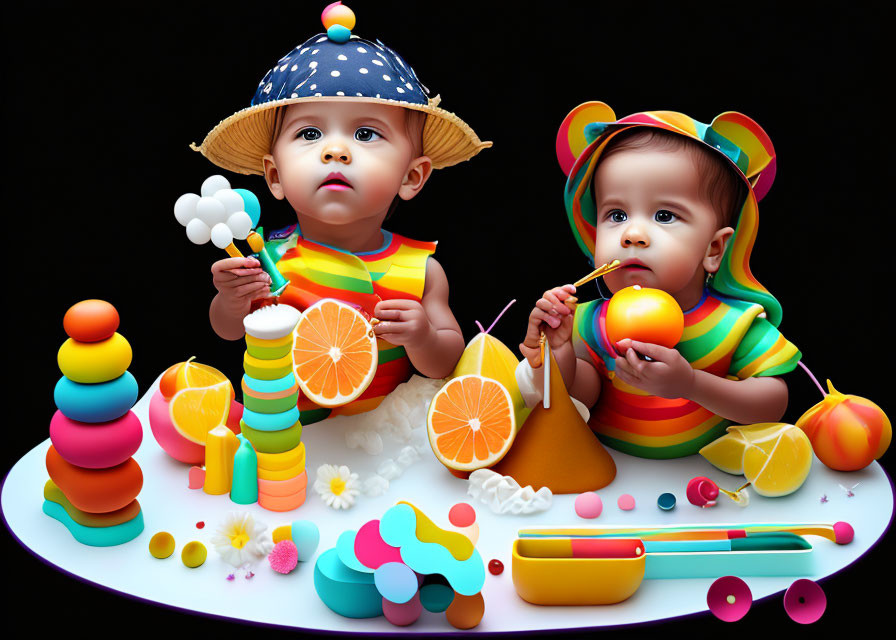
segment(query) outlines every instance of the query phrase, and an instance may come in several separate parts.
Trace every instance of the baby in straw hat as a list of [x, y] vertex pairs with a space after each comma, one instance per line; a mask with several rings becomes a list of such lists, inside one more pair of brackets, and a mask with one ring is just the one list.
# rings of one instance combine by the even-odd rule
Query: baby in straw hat
[[652, 458], [670, 458], [691, 455], [723, 434], [730, 423], [778, 422], [786, 409], [789, 389], [779, 376], [795, 369], [801, 354], [777, 329], [781, 319], [781, 305], [752, 275], [749, 264], [758, 224], [758, 201], [767, 193], [775, 174], [775, 151], [766, 133], [750, 117], [734, 112], [721, 113], [709, 126], [677, 112], [643, 112], [618, 119], [606, 104], [591, 101], [576, 108], [564, 120], [557, 143], [558, 160], [568, 177], [565, 192], [566, 212], [581, 250], [599, 266], [618, 259], [622, 266], [604, 275], [606, 297], [632, 285], [666, 291], [684, 311], [684, 333], [674, 348], [625, 338], [615, 343], [608, 337], [606, 300], [598, 299], [572, 309], [565, 303], [576, 290], [572, 284], [546, 291], [531, 312], [526, 338], [520, 348], [527, 359], [516, 372], [529, 402], [541, 378], [539, 336], [544, 332], [571, 395], [592, 409], [589, 424], [604, 443], [629, 454]]
[[[488, 146], [457, 116], [438, 107], [439, 97], [431, 98], [411, 67], [396, 53], [380, 43], [349, 34], [356, 21], [350, 9], [337, 3], [327, 7], [322, 17], [327, 33], [316, 35], [283, 56], [261, 81], [250, 105], [217, 125], [196, 149], [219, 167], [240, 173], [263, 175], [273, 196], [292, 205], [298, 224], [273, 234], [266, 245], [278, 260], [278, 269], [291, 282], [278, 301], [303, 310], [321, 298], [342, 299], [381, 321], [374, 327], [379, 339], [379, 364], [372, 384], [359, 398], [337, 413], [356, 413], [376, 407], [387, 393], [410, 377], [412, 366], [423, 375], [438, 379], [450, 374], [465, 347], [461, 332], [448, 304], [448, 283], [443, 269], [432, 257], [437, 243], [416, 241], [382, 229], [381, 225], [400, 200], [409, 200], [419, 193], [434, 170], [467, 160]], [[218, 292], [211, 304], [210, 319], [216, 334], [232, 341], [243, 337], [243, 318], [258, 305], [271, 281], [254, 258], [227, 258], [213, 264], [213, 282]], [[329, 410], [301, 404], [304, 424], [327, 417]]]

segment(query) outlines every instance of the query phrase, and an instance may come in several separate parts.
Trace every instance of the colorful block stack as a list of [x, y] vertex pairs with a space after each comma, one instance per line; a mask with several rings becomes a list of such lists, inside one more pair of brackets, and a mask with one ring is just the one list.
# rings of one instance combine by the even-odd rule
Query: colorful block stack
[[293, 370], [293, 332], [300, 317], [298, 310], [286, 305], [272, 305], [259, 309], [245, 318], [247, 350], [244, 359], [245, 374], [242, 381], [244, 411], [241, 423], [242, 434], [249, 440], [257, 455], [258, 475], [258, 504], [265, 509], [281, 512], [294, 509], [304, 504], [307, 479], [305, 471], [305, 447], [301, 441], [302, 429], [297, 406], [299, 387]]
[[143, 478], [141, 469], [132, 456], [142, 443], [142, 423], [131, 410], [138, 397], [137, 382], [127, 370], [132, 360], [132, 350], [126, 339], [118, 333], [119, 315], [111, 304], [98, 300], [86, 300], [71, 307], [62, 322], [69, 338], [59, 350], [57, 360], [63, 376], [56, 385], [54, 399], [58, 410], [50, 422], [51, 445], [46, 455], [46, 465], [50, 478], [44, 488], [43, 512], [65, 525], [76, 540], [89, 546], [112, 546], [131, 541], [143, 531], [144, 525], [141, 508], [136, 498], [142, 488]]

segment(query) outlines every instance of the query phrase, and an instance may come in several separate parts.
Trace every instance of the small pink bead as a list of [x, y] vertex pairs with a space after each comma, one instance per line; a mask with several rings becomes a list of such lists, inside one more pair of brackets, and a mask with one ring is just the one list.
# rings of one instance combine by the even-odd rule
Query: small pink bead
[[467, 503], [457, 503], [449, 510], [449, 520], [452, 525], [459, 528], [463, 528], [471, 526], [476, 521], [476, 514], [474, 508]]
[[575, 502], [575, 512], [580, 517], [590, 519], [598, 517], [602, 511], [602, 500], [595, 492], [585, 492], [576, 497]]
[[617, 499], [617, 504], [620, 509], [624, 511], [629, 511], [635, 509], [635, 501], [634, 497], [628, 494], [623, 494]]

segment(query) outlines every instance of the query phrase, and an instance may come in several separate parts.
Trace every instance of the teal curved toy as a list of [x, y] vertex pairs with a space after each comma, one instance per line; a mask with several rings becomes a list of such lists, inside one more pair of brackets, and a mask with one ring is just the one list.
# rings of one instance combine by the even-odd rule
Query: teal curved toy
[[484, 585], [485, 577], [485, 567], [481, 557], [475, 548], [470, 557], [463, 561], [457, 560], [448, 549], [439, 544], [420, 542], [416, 536], [416, 515], [412, 507], [406, 504], [399, 504], [390, 508], [384, 515], [380, 522], [380, 535], [387, 544], [401, 549], [401, 557], [405, 564], [418, 573], [425, 574], [441, 574], [455, 591], [461, 595], [470, 596], [478, 594]]
[[115, 546], [126, 543], [136, 538], [144, 530], [144, 523], [142, 511], [133, 519], [121, 524], [108, 527], [88, 527], [75, 522], [68, 514], [62, 506], [54, 502], [45, 500], [42, 509], [45, 514], [57, 520], [65, 526], [76, 540], [82, 544], [90, 546], [101, 547]]
[[358, 619], [375, 617], [383, 615], [382, 598], [375, 585], [373, 574], [355, 571], [347, 567], [341, 562], [335, 549], [330, 549], [319, 556], [314, 568], [314, 584], [317, 594], [327, 607], [336, 613], [345, 617]]

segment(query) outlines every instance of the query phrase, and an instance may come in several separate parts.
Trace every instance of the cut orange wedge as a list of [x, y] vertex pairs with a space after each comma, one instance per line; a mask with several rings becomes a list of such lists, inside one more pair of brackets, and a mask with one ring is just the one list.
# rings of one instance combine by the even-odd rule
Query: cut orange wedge
[[296, 376], [303, 394], [310, 400], [321, 407], [337, 407], [347, 404], [362, 394], [370, 384], [376, 372], [378, 355], [376, 337], [370, 324], [359, 311], [348, 305], [332, 299], [324, 299], [309, 307], [304, 313], [296, 326], [293, 355]]
[[181, 389], [174, 395], [169, 404], [169, 412], [172, 423], [178, 433], [188, 440], [205, 446], [209, 430], [226, 423], [234, 393], [230, 382], [225, 378], [223, 382], [206, 386]]
[[458, 471], [470, 471], [494, 465], [501, 460], [510, 448], [516, 434], [516, 423], [511, 396], [505, 387], [497, 381], [475, 374], [469, 374], [452, 379], [436, 394], [430, 406], [427, 423], [429, 441], [436, 456], [447, 468]]

